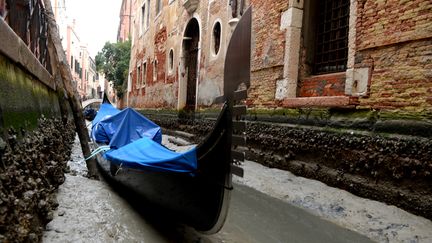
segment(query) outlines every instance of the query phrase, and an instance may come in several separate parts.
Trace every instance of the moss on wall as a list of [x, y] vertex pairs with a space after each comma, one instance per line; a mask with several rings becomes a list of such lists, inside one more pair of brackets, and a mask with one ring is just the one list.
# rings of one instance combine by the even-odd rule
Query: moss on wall
[[60, 112], [56, 93], [39, 81], [35, 79], [32, 75], [28, 73], [21, 67], [0, 54], [0, 83], [2, 84], [0, 88], [0, 104], [2, 113], [3, 125], [3, 130], [12, 127], [17, 129], [32, 130], [37, 126], [37, 119], [42, 116], [49, 117], [59, 116]]

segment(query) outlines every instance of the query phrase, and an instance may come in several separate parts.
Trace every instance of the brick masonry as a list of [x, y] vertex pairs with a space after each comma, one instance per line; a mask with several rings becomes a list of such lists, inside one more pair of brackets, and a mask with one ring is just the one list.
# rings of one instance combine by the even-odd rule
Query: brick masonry
[[[350, 108], [391, 110], [401, 112], [428, 114], [432, 107], [432, 73], [432, 0], [351, 0], [351, 14], [356, 16], [350, 30], [353, 45], [349, 46], [354, 66], [350, 63], [349, 68], [368, 70], [367, 92], [361, 93], [361, 97], [351, 97], [347, 90], [351, 90], [345, 72], [326, 75], [311, 76], [305, 56], [308, 48], [303, 45], [300, 51], [299, 69], [299, 79], [297, 83], [297, 96], [303, 100], [289, 104], [287, 100], [277, 101], [275, 97], [277, 82], [284, 79], [284, 59], [286, 44], [286, 30], [281, 28], [281, 18], [290, 6], [301, 9], [304, 5], [298, 2], [291, 6], [289, 1], [276, 0], [264, 3], [260, 0], [246, 1], [246, 5], [253, 5], [252, 53], [251, 64], [252, 69], [251, 86], [247, 103], [252, 108], [267, 108], [290, 107], [294, 104], [299, 106], [315, 103], [302, 101], [308, 97], [323, 97], [344, 96], [350, 98], [329, 107], [338, 106]], [[191, 18], [198, 19], [200, 30], [199, 74], [197, 99], [200, 107], [206, 107], [214, 96], [220, 94], [222, 85], [224, 57], [231, 32], [228, 22], [232, 17], [230, 6], [217, 1], [209, 2], [201, 2], [194, 13], [187, 13], [179, 0], [168, 5], [165, 0], [163, 12], [158, 16], [151, 16], [150, 27], [141, 37], [136, 33], [131, 64], [133, 86], [136, 81], [136, 61], [147, 59], [147, 85], [145, 89], [136, 90], [132, 88], [130, 105], [140, 107], [150, 107], [150, 103], [160, 106], [170, 104], [171, 108], [181, 108], [176, 106], [181, 99], [182, 79], [182, 45], [184, 30]], [[216, 55], [212, 54], [212, 27], [216, 21], [220, 21], [222, 28], [220, 53]], [[171, 47], [174, 51], [174, 71], [167, 72], [168, 53]], [[153, 83], [153, 62], [158, 59], [157, 81]], [[168, 94], [158, 97], [140, 97], [161, 93], [166, 86]], [[137, 28], [137, 18], [134, 27]], [[305, 2], [304, 6], [311, 6]], [[351, 101], [344, 105], [346, 100]]]
[[285, 40], [285, 31], [280, 30], [281, 12], [288, 10], [288, 1], [283, 1], [279, 0], [266, 2], [264, 5], [262, 1], [252, 0], [251, 4], [253, 8], [252, 45], [251, 74], [251, 86], [248, 97], [247, 103], [249, 107], [254, 108], [260, 107], [273, 108], [277, 106], [277, 102], [275, 99], [276, 81], [282, 79], [283, 75], [284, 54]]
[[356, 24], [357, 38], [357, 51], [355, 57], [355, 67], [372, 67], [369, 96], [359, 99], [360, 104], [359, 108], [388, 109], [405, 112], [420, 113], [429, 113], [432, 109], [431, 95], [432, 85], [432, 1], [428, 0], [399, 1], [391, 0], [387, 1], [362, 1], [358, 6], [358, 19]]
[[432, 1], [428, 0], [359, 0], [358, 9], [358, 17], [356, 25], [356, 30], [358, 35], [357, 42], [357, 49], [363, 49], [422, 39], [427, 38], [431, 38], [432, 30]]
[[426, 112], [432, 110], [432, 104], [430, 100], [432, 97], [432, 40], [418, 41], [395, 45], [388, 46], [381, 48], [362, 51], [357, 54], [356, 62], [356, 66], [370, 65], [373, 67], [372, 76], [370, 87], [370, 96], [366, 98], [360, 98], [360, 107], [366, 108], [383, 109], [395, 109], [413, 112]]
[[346, 76], [344, 72], [342, 73], [333, 74], [327, 75], [320, 75], [308, 77], [301, 80], [299, 87], [299, 97], [306, 97], [329, 96], [343, 96], [345, 89], [345, 82]]

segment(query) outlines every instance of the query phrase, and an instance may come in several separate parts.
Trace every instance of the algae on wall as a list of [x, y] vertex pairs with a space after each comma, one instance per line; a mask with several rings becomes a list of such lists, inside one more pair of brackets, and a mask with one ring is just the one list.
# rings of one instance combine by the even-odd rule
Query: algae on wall
[[43, 115], [46, 117], [60, 116], [60, 110], [56, 92], [52, 90], [41, 82], [37, 80], [34, 76], [24, 70], [19, 66], [6, 57], [0, 54], [0, 83], [2, 84], [0, 87], [0, 106], [2, 125], [0, 129], [6, 129], [12, 127], [16, 129], [33, 130], [37, 125], [37, 120]]

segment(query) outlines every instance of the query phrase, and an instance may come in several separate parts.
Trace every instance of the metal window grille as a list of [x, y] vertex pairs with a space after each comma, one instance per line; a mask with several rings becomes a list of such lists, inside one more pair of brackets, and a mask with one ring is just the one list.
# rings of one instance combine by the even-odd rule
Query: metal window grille
[[349, 17], [350, 0], [320, 0], [318, 4], [317, 34], [316, 42], [314, 68], [314, 74], [322, 74], [342, 71], [346, 70], [347, 65], [348, 45]]

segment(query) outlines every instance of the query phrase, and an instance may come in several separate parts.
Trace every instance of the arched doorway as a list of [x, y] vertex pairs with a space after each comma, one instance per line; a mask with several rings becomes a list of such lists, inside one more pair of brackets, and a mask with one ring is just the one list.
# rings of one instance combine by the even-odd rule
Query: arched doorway
[[184, 109], [190, 111], [194, 111], [196, 104], [196, 94], [198, 71], [198, 63], [199, 41], [200, 36], [199, 29], [199, 25], [197, 19], [192, 18], [187, 25], [183, 39], [183, 56], [186, 84], [186, 100]]

